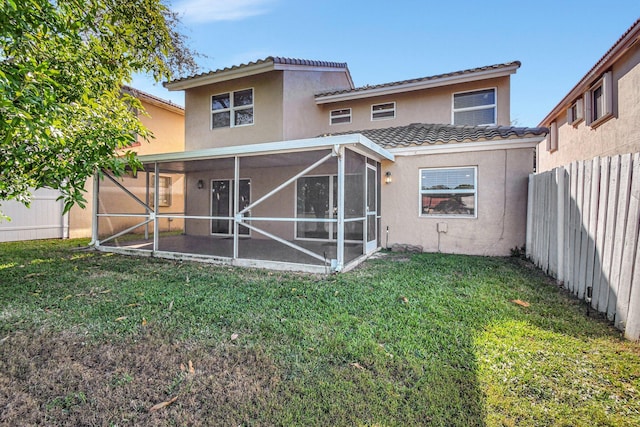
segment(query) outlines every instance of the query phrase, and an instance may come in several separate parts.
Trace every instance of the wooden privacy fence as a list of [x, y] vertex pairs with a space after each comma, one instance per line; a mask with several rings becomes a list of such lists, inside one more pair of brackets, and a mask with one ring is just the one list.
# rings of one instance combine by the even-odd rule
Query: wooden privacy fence
[[593, 309], [606, 314], [616, 327], [624, 331], [627, 339], [640, 340], [640, 252], [639, 248], [640, 220], [640, 153], [636, 153], [577, 162], [542, 173], [530, 175], [529, 185], [526, 252], [528, 257], [540, 268], [563, 284], [571, 292], [579, 298], [587, 301]]

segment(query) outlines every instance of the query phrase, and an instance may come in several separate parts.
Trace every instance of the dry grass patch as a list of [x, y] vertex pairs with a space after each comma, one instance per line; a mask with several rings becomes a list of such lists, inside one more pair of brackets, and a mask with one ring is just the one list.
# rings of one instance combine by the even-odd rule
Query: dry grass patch
[[[3, 403], [0, 420], [3, 425], [146, 425], [150, 426], [181, 425], [238, 425], [255, 417], [254, 411], [259, 408], [278, 384], [279, 373], [267, 356], [255, 351], [230, 345], [211, 348], [202, 343], [185, 343], [151, 332], [135, 339], [88, 341], [85, 337], [68, 333], [60, 334], [34, 331], [11, 334], [0, 346], [0, 399]], [[154, 411], [150, 410], [156, 405], [174, 399], [173, 403]]]

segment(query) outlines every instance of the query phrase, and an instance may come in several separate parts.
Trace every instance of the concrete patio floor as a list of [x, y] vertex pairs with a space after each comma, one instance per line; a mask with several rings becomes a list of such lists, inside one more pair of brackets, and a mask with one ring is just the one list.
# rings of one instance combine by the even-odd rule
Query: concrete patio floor
[[[189, 255], [206, 256], [218, 258], [233, 258], [233, 238], [227, 237], [180, 235], [161, 235], [158, 241], [158, 251]], [[274, 240], [250, 238], [243, 237], [239, 239], [238, 258], [248, 260], [271, 261], [296, 264], [305, 264], [315, 266], [324, 266], [324, 262]], [[337, 246], [336, 242], [304, 241], [295, 240], [293, 243], [317, 254], [327, 260], [327, 265], [330, 266], [331, 260], [337, 258]], [[105, 243], [103, 247], [112, 247], [129, 250], [139, 250], [147, 253], [153, 249], [153, 239], [133, 238], [129, 234], [126, 239], [119, 238]], [[364, 252], [362, 243], [345, 243], [345, 265], [363, 256]]]

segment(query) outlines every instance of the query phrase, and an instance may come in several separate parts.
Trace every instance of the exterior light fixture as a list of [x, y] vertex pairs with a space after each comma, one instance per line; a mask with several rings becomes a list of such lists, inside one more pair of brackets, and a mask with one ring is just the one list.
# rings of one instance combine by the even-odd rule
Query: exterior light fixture
[[386, 184], [390, 184], [392, 181], [392, 175], [390, 171], [387, 171], [385, 174], [385, 182]]
[[198, 180], [197, 184], [197, 188], [199, 189], [203, 189], [204, 187], [204, 183], [202, 179], [201, 179], [199, 180]]

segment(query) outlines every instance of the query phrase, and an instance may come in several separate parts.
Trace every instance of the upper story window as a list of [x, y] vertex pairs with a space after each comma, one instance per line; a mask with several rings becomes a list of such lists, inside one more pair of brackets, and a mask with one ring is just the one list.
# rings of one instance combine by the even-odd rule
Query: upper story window
[[460, 168], [432, 168], [420, 170], [420, 216], [426, 216], [443, 215], [475, 217], [476, 211], [477, 167], [462, 167]]
[[396, 103], [394, 102], [375, 104], [371, 106], [371, 121], [375, 120], [394, 119], [396, 116]]
[[547, 151], [552, 152], [558, 150], [558, 126], [556, 121], [552, 121], [549, 127], [549, 132], [546, 138], [547, 144]]
[[333, 110], [330, 113], [330, 123], [331, 125], [347, 123], [351, 123], [352, 111], [350, 107], [345, 109]]
[[570, 105], [567, 111], [567, 124], [574, 126], [584, 119], [584, 113], [583, 100], [579, 99]]
[[254, 103], [253, 89], [246, 89], [238, 91], [214, 95], [211, 98], [212, 122], [211, 129], [249, 125], [254, 124], [254, 111], [253, 107]]
[[453, 94], [453, 125], [495, 125], [497, 113], [496, 92], [495, 88], [474, 91], [457, 93]]
[[601, 79], [596, 82], [585, 94], [584, 98], [585, 110], [585, 119], [587, 124], [593, 127], [597, 126], [613, 115], [613, 100], [612, 73], [609, 71], [603, 75]]

